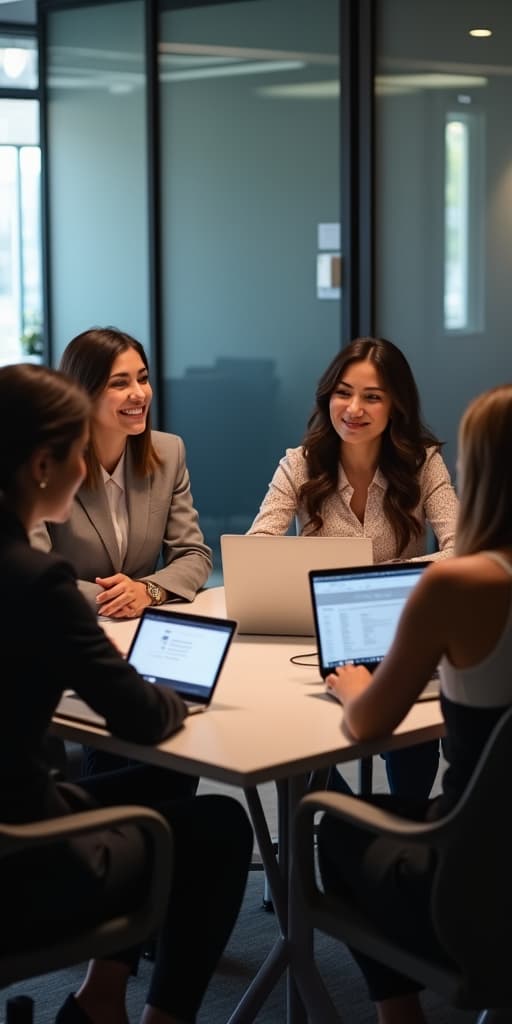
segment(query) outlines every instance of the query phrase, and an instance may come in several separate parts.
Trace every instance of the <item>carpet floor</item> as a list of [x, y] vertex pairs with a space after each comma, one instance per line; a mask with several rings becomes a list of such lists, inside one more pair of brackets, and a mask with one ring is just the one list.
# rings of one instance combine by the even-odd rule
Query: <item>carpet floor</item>
[[[277, 933], [274, 915], [262, 910], [262, 871], [252, 871], [250, 875], [241, 913], [222, 960], [205, 997], [197, 1024], [224, 1024], [265, 957]], [[342, 1015], [343, 1024], [374, 1024], [375, 1015], [366, 995], [364, 984], [346, 949], [338, 943], [321, 936], [317, 940], [317, 960], [330, 992]], [[0, 1020], [4, 1021], [4, 1007], [7, 997], [20, 993], [31, 996], [36, 1002], [35, 1024], [53, 1024], [56, 1012], [69, 992], [74, 991], [82, 978], [84, 968], [79, 966], [15, 985], [2, 993]], [[457, 1011], [449, 1008], [435, 995], [425, 992], [424, 1003], [429, 1021], [436, 1024], [474, 1024], [477, 1014]], [[130, 980], [128, 998], [128, 1011], [131, 1024], [140, 1019], [152, 963], [143, 960], [137, 977]], [[285, 984], [283, 979], [269, 997], [256, 1018], [256, 1024], [285, 1024]], [[193, 985], [193, 964], [191, 964], [189, 982]], [[198, 929], [203, 922], [197, 921]]]

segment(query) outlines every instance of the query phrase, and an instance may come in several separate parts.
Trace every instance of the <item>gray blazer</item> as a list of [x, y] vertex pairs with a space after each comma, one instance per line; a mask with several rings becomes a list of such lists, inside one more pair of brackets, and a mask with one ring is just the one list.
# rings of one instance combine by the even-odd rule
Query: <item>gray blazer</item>
[[121, 572], [133, 579], [151, 580], [183, 599], [191, 600], [206, 581], [212, 569], [211, 549], [205, 544], [193, 503], [183, 441], [176, 435], [152, 431], [153, 446], [163, 461], [151, 477], [135, 477], [129, 442], [125, 462], [126, 494], [129, 524], [128, 544], [125, 559], [121, 561], [103, 481], [94, 491], [84, 484], [77, 493], [69, 521], [63, 524], [50, 523], [31, 532], [31, 546], [47, 551], [53, 549], [71, 563], [79, 579], [79, 587], [90, 603], [97, 609], [95, 598], [102, 589], [92, 581], [97, 577], [105, 577]]

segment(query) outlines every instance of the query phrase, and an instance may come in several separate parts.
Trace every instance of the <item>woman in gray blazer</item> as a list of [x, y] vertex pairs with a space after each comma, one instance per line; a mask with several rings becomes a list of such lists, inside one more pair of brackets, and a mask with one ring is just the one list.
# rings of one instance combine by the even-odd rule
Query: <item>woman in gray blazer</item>
[[92, 401], [91, 437], [87, 458], [87, 477], [76, 497], [69, 523], [44, 525], [31, 535], [32, 546], [61, 553], [73, 566], [78, 576], [80, 589], [99, 613], [115, 618], [139, 617], [145, 607], [174, 598], [192, 600], [209, 576], [212, 566], [211, 551], [205, 544], [192, 498], [183, 441], [176, 435], [152, 431], [150, 423], [151, 388], [146, 354], [141, 344], [131, 336], [112, 327], [87, 330], [73, 339], [65, 350], [59, 368], [85, 388]]

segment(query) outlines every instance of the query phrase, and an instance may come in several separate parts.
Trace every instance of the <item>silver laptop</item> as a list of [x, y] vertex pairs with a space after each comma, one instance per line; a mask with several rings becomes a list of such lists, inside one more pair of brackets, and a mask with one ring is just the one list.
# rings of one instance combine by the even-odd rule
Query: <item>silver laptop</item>
[[[324, 679], [335, 667], [348, 663], [363, 665], [372, 672], [379, 665], [391, 645], [402, 610], [409, 596], [429, 562], [404, 562], [360, 567], [311, 571], [309, 577], [317, 640], [320, 672]], [[419, 699], [431, 699], [439, 696], [439, 683], [437, 677], [429, 681]]]
[[361, 538], [236, 535], [221, 535], [221, 547], [226, 607], [227, 614], [238, 621], [240, 633], [280, 635], [314, 635], [314, 626], [308, 582], [308, 572], [313, 568], [324, 568], [342, 565], [350, 566], [367, 564], [373, 562], [373, 548], [371, 539]]
[[[148, 608], [143, 612], [126, 658], [148, 682], [169, 686], [182, 697], [187, 704], [190, 713], [204, 710], [211, 702], [230, 645], [236, 631], [237, 623], [231, 620], [213, 618], [163, 609]], [[63, 695], [55, 714], [97, 725], [105, 725], [105, 720], [88, 706], [79, 696], [69, 691]]]

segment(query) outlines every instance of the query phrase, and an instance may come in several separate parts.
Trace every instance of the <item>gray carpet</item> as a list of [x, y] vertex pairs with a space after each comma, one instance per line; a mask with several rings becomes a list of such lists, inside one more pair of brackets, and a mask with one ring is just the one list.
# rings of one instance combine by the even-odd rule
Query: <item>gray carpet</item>
[[[198, 1024], [223, 1024], [228, 1018], [248, 983], [263, 960], [276, 934], [275, 917], [261, 909], [262, 889], [262, 873], [254, 870], [250, 875], [242, 911], [224, 957], [205, 997]], [[346, 950], [334, 941], [321, 937], [317, 940], [317, 958], [331, 993], [343, 1015], [344, 1024], [370, 1024], [376, 1020], [366, 995], [364, 985]], [[5, 1001], [8, 995], [22, 992], [36, 999], [36, 1024], [53, 1024], [55, 1013], [69, 992], [75, 989], [83, 975], [83, 967], [77, 967], [13, 986], [1, 995], [2, 1021]], [[431, 1024], [474, 1024], [477, 1014], [451, 1011], [436, 996], [427, 993], [423, 999]], [[141, 965], [138, 977], [130, 981], [128, 1005], [131, 1024], [138, 1021], [144, 1002], [151, 965], [145, 960]], [[282, 981], [257, 1016], [257, 1024], [285, 1024], [285, 987]], [[193, 985], [193, 964], [189, 975]], [[202, 922], [198, 921], [197, 928], [203, 927]]]

